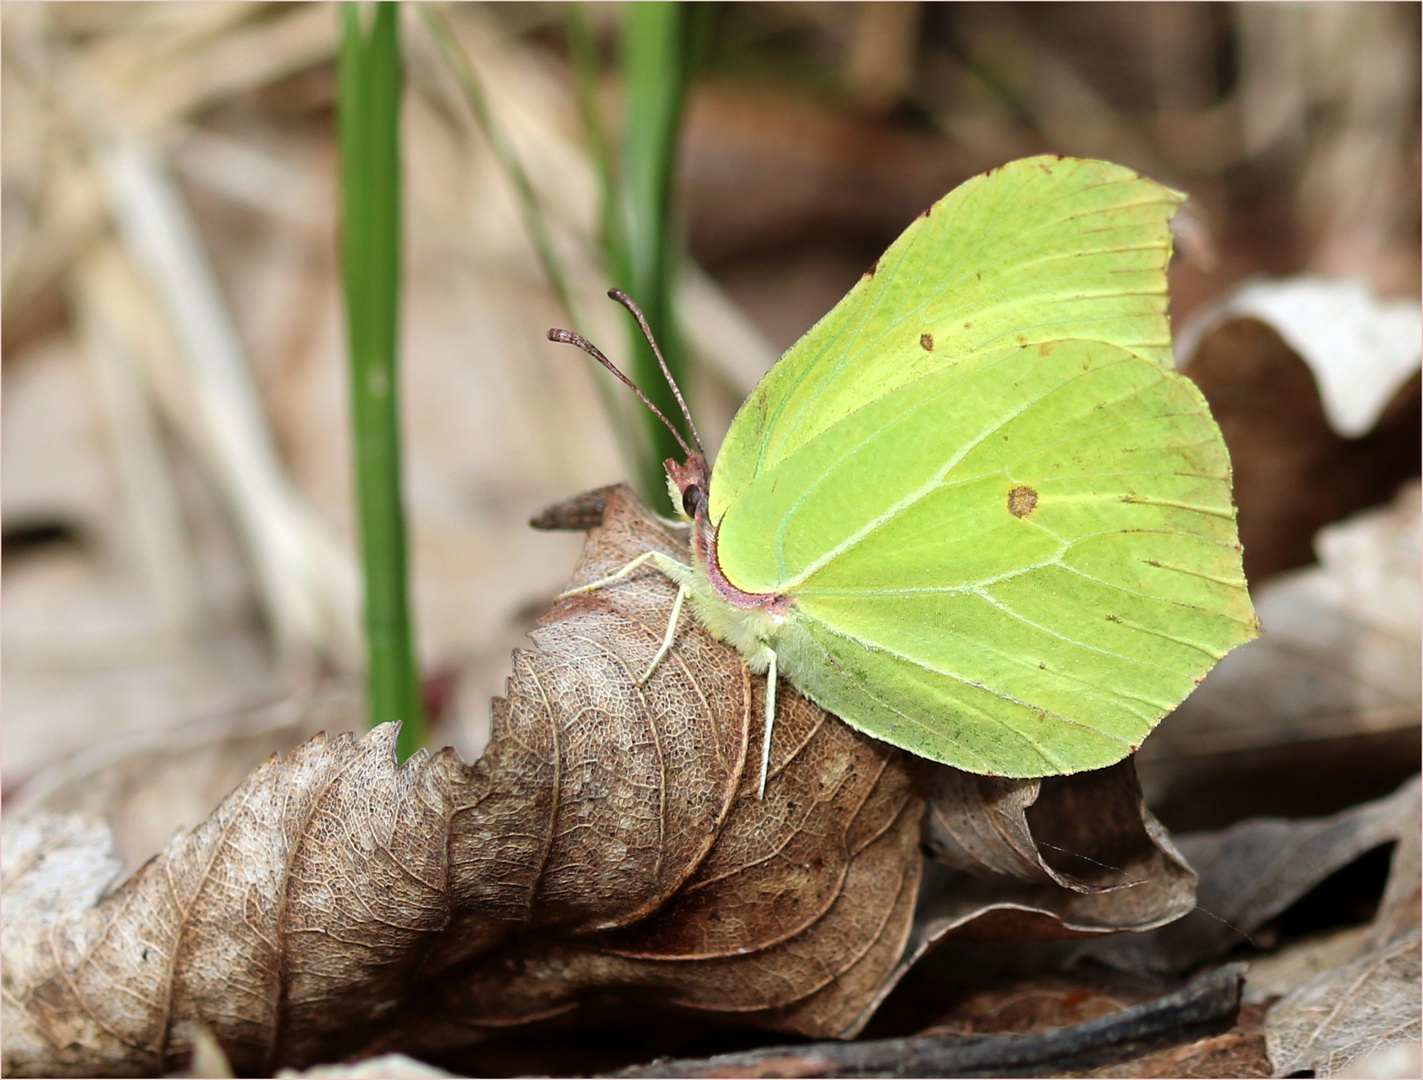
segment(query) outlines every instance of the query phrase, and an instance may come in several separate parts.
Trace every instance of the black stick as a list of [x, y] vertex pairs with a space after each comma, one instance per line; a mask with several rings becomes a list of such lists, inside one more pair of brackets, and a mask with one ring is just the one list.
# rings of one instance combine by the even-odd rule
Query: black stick
[[1109, 1016], [1046, 1032], [1020, 1035], [985, 1035], [937, 1038], [920, 1036], [860, 1042], [825, 1042], [774, 1047], [701, 1059], [664, 1060], [610, 1074], [616, 1077], [700, 1078], [729, 1076], [762, 1078], [807, 1077], [986, 1077], [1051, 1075], [1126, 1060], [1156, 1049], [1198, 1040], [1230, 1029], [1236, 1021], [1246, 966], [1235, 962], [1200, 977], [1174, 993]]

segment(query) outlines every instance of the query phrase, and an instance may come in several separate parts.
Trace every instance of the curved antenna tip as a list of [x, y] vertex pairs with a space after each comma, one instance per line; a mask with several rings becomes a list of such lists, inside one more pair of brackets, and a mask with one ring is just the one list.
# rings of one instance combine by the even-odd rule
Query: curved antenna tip
[[550, 328], [546, 335], [549, 341], [573, 345], [591, 357], [633, 391], [669, 431], [689, 459], [694, 453], [677, 430], [657, 407], [630, 378], [621, 371], [599, 350], [580, 334], [566, 329], [558, 328]]
[[[615, 287], [608, 290], [607, 295], [622, 306], [632, 314], [654, 355], [661, 371], [676, 400], [699, 452], [705, 456], [705, 450], [686, 402], [657, 344], [647, 319], [637, 303], [624, 291]], [[679, 443], [683, 440], [678, 436]]]

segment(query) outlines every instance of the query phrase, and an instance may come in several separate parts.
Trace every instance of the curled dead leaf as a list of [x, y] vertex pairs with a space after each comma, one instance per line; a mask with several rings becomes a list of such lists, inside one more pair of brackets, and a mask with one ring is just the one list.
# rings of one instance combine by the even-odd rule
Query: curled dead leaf
[[[1177, 921], [1146, 934], [1085, 944], [1080, 953], [1124, 970], [1180, 974], [1227, 954], [1329, 876], [1367, 852], [1417, 833], [1419, 784], [1416, 777], [1390, 796], [1325, 818], [1298, 820], [1267, 818], [1247, 820], [1223, 831], [1181, 835], [1177, 841], [1201, 876], [1200, 908]], [[1412, 911], [1412, 926], [1417, 924], [1416, 891], [1410, 909], [1407, 889], [1416, 886], [1417, 873], [1390, 879], [1390, 889], [1403, 890], [1404, 898], [1384, 904], [1380, 912]]]
[[[756, 800], [746, 765], [748, 739], [759, 745], [760, 693], [737, 656], [688, 622], [673, 652], [643, 688], [634, 682], [660, 640], [673, 590], [661, 575], [651, 575], [558, 604], [535, 636], [537, 648], [519, 652], [488, 753], [471, 767], [449, 751], [395, 765], [391, 727], [362, 738], [318, 738], [259, 767], [202, 825], [180, 834], [115, 892], [99, 900], [114, 863], [90, 854], [91, 885], [57, 894], [35, 885], [38, 864], [6, 874], [5, 1072], [12, 1075], [152, 1074], [172, 1069], [189, 1055], [185, 1024], [205, 1022], [239, 1071], [266, 1073], [389, 1045], [422, 1052], [477, 1040], [483, 1032], [573, 1009], [592, 990], [642, 991], [687, 1008], [736, 1013], [765, 1027], [825, 1035], [847, 1035], [901, 953], [918, 887], [922, 772], [905, 754], [855, 733], [797, 695], [784, 695], [766, 800]], [[590, 580], [652, 544], [676, 552], [676, 541], [620, 491], [588, 544], [574, 580]], [[41, 840], [7, 850], [43, 851]]]
[[[1061, 935], [1154, 925], [1188, 906], [1193, 878], [1141, 804], [1130, 764], [1071, 779], [1005, 787], [939, 769], [935, 819], [961, 889], [921, 897], [921, 837], [932, 768], [859, 733], [782, 686], [766, 799], [758, 800], [747, 748], [760, 745], [764, 687], [733, 652], [686, 619], [672, 651], [643, 687], [635, 682], [660, 644], [675, 589], [652, 569], [612, 587], [560, 601], [542, 621], [532, 649], [517, 651], [506, 697], [495, 702], [492, 743], [472, 766], [449, 750], [396, 765], [392, 726], [358, 739], [320, 737], [259, 767], [200, 826], [183, 832], [109, 896], [115, 868], [102, 831], [63, 816], [34, 816], [5, 842], [4, 1072], [9, 1075], [144, 1075], [180, 1068], [204, 1025], [242, 1074], [388, 1051], [445, 1057], [510, 1027], [562, 1015], [595, 998], [630, 997], [814, 1038], [854, 1036], [911, 961], [948, 929], [981, 922], [999, 936], [1024, 932], [992, 916], [1030, 913]], [[680, 544], [622, 487], [592, 496], [600, 523], [590, 534], [573, 581], [595, 580], [651, 547], [682, 555]], [[51, 852], [72, 869], [61, 889], [27, 853]], [[594, 512], [584, 505], [566, 520], [585, 525]]]
[[1196, 876], [1144, 803], [1130, 759], [1107, 769], [1038, 781], [979, 777], [948, 770], [937, 770], [925, 824], [926, 845], [942, 865], [928, 873], [909, 947], [896, 974], [904, 972], [932, 947], [948, 938], [984, 942], [1049, 941], [1153, 929], [1178, 919], [1194, 908]]

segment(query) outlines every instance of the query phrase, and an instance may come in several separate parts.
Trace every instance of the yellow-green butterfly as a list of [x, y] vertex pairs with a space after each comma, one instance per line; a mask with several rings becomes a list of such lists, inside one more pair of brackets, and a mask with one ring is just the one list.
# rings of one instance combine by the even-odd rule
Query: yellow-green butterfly
[[[1127, 756], [1229, 650], [1258, 633], [1242, 570], [1226, 447], [1199, 391], [1175, 372], [1166, 310], [1171, 218], [1184, 197], [1123, 167], [1100, 161], [1035, 156], [971, 178], [923, 213], [834, 308], [781, 358], [738, 411], [712, 470], [700, 448], [666, 465], [674, 495], [692, 526], [692, 565], [651, 552], [579, 592], [605, 587], [649, 561], [680, 586], [670, 623], [649, 675], [671, 646], [685, 597], [703, 626], [768, 676], [761, 790], [774, 727], [776, 675], [858, 730], [927, 758], [980, 774], [1033, 778], [1105, 767]], [[567, 330], [548, 335], [601, 354]]]

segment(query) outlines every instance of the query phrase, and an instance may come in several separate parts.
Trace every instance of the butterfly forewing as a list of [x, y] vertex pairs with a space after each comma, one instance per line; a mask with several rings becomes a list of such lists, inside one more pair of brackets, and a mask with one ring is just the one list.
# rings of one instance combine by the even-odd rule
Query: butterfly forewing
[[1014, 162], [961, 185], [914, 222], [838, 305], [789, 350], [744, 403], [716, 460], [710, 498], [712, 518], [717, 520], [746, 484], [854, 410], [936, 369], [1006, 345], [1075, 338], [1111, 342], [1167, 368], [1171, 363], [1165, 269], [1171, 252], [1167, 224], [1183, 197], [1122, 167], [1103, 162], [1043, 157]]

